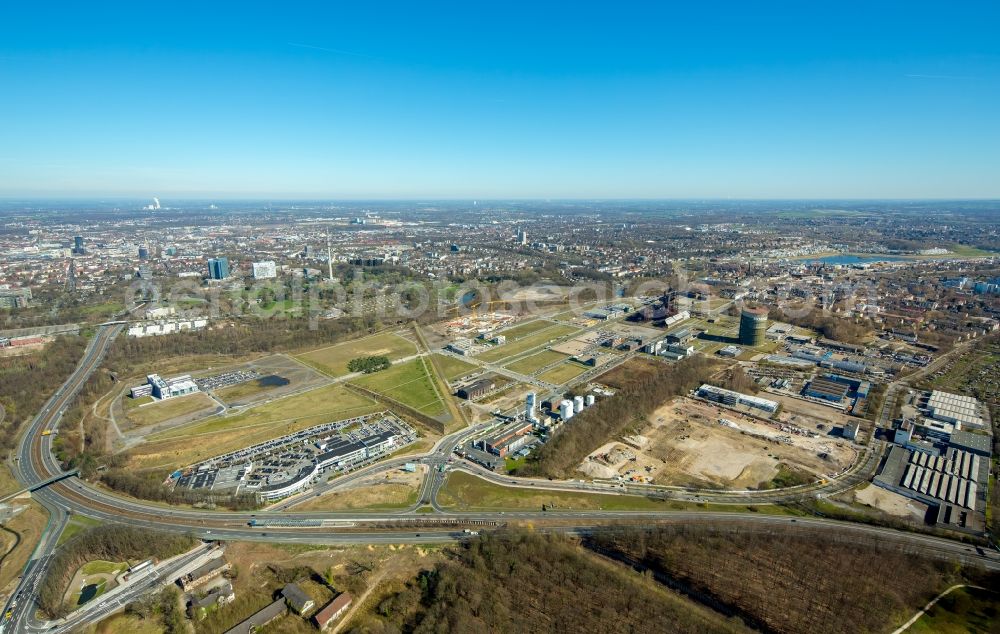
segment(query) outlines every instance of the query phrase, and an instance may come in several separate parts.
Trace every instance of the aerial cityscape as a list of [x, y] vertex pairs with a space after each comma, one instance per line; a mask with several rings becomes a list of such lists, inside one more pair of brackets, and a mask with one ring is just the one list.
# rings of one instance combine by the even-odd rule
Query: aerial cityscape
[[448, 7], [439, 20], [412, 6], [247, 8], [243, 28], [221, 6], [170, 16], [142, 7], [70, 7], [52, 17], [26, 6], [13, 9], [0, 49], [6, 128], [0, 135], [0, 603], [0, 633], [613, 632], [996, 632], [1000, 626], [1000, 497], [998, 493], [1000, 390], [1000, 48], [992, 30], [1000, 13], [993, 5], [847, 7], [837, 16], [793, 5], [654, 7]]

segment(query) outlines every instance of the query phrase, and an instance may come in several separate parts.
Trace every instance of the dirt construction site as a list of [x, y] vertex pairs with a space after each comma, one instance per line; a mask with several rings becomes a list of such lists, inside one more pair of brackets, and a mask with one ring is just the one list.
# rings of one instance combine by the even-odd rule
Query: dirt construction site
[[779, 422], [763, 419], [692, 398], [680, 397], [654, 411], [640, 432], [603, 445], [586, 458], [578, 468], [592, 478], [620, 478], [624, 480], [669, 485], [732, 489], [766, 488], [783, 470], [794, 472], [809, 480], [828, 478], [848, 468], [856, 459], [857, 451], [851, 442], [833, 434], [834, 425], [797, 414], [783, 413]]

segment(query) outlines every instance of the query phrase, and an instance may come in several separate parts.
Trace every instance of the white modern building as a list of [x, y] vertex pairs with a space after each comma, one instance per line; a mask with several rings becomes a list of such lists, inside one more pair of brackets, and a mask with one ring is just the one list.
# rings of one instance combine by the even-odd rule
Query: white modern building
[[762, 410], [769, 413], [773, 413], [777, 411], [778, 403], [768, 399], [752, 396], [706, 384], [704, 384], [697, 390], [697, 395], [708, 400], [721, 403], [727, 405], [741, 405]]
[[190, 375], [184, 375], [165, 380], [157, 374], [149, 374], [147, 378], [147, 384], [131, 388], [130, 394], [132, 398], [140, 398], [146, 396], [152, 396], [162, 400], [194, 393], [200, 391], [197, 385], [192, 379]]
[[252, 263], [252, 271], [254, 279], [270, 279], [276, 277], [276, 266], [274, 261], [263, 261], [261, 262], [256, 262]]

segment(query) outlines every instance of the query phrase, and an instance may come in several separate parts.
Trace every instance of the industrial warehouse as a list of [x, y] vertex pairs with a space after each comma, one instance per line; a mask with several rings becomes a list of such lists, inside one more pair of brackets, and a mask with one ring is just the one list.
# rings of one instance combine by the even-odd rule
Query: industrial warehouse
[[927, 504], [930, 510], [928, 520], [949, 528], [980, 532], [984, 529], [987, 483], [989, 472], [989, 457], [961, 449], [957, 446], [950, 446], [938, 455], [900, 445], [893, 445], [890, 450], [878, 474], [873, 481], [876, 485]]
[[[977, 431], [982, 422], [981, 405], [977, 399], [935, 390], [929, 393], [911, 393], [903, 407], [904, 416], [893, 431], [893, 445], [883, 460], [873, 484], [929, 505], [928, 521], [950, 528], [980, 533], [985, 527], [986, 497], [992, 448], [992, 436]], [[964, 431], [963, 426], [969, 426], [976, 431]]]
[[929, 394], [925, 407], [929, 416], [937, 420], [957, 425], [958, 429], [969, 428], [983, 429], [989, 427], [984, 424], [984, 420], [980, 413], [980, 403], [976, 398], [935, 390]]
[[171, 480], [177, 488], [216, 492], [228, 495], [255, 494], [265, 501], [278, 500], [302, 491], [313, 483], [321, 475], [330, 471], [346, 471], [368, 463], [413, 442], [417, 433], [389, 411], [320, 425], [204, 461], [171, 475]]

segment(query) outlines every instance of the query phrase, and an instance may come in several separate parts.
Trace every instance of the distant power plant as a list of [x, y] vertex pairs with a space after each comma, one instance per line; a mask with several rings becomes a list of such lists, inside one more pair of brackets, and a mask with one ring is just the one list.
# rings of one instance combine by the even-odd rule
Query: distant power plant
[[758, 346], [764, 343], [768, 320], [768, 310], [763, 307], [746, 307], [741, 312], [739, 330], [739, 342], [744, 345], [751, 346]]

